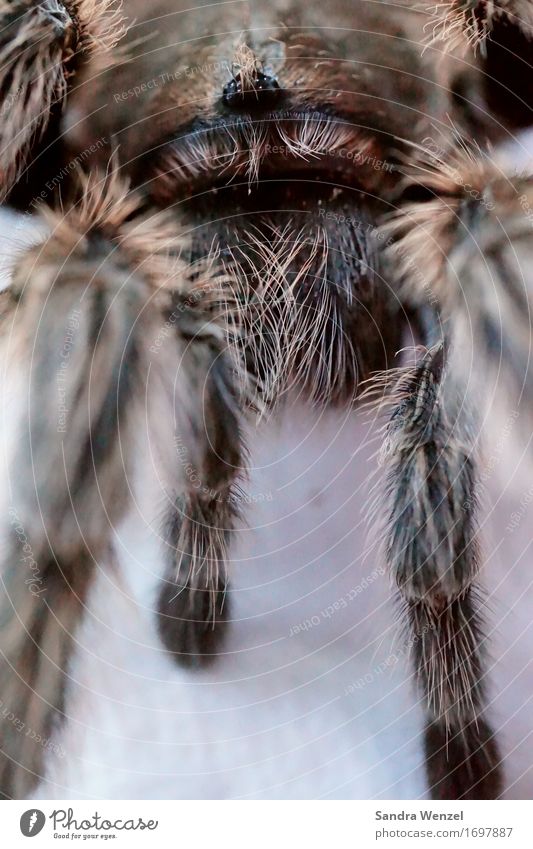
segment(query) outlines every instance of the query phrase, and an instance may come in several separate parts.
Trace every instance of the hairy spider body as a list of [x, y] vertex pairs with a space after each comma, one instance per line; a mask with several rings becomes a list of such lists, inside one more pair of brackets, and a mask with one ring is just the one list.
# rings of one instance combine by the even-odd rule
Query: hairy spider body
[[[526, 212], [533, 207], [532, 179], [508, 173], [488, 156], [513, 124], [530, 122], [527, 101], [510, 91], [506, 114], [493, 111], [503, 98], [497, 81], [502, 45], [509, 30], [528, 47], [533, 16], [531, 2], [399, 4], [333, 2], [334, 28], [324, 23], [322, 9], [296, 2], [289, 8], [250, 3], [243, 28], [242, 8], [201, 7], [206, 36], [199, 37], [197, 13], [158, 3], [69, 2], [3, 4], [2, 98], [13, 103], [13, 118], [2, 125], [3, 196], [31, 210], [46, 206], [47, 236], [18, 258], [2, 302], [6, 382], [19, 401], [6, 454], [11, 506], [50, 587], [45, 601], [27, 593], [13, 535], [3, 570], [7, 598], [1, 678], [5, 704], [47, 738], [64, 716], [64, 673], [87, 594], [101, 560], [113, 563], [113, 530], [133, 505], [139, 456], [136, 438], [141, 432], [165, 498], [161, 533], [167, 564], [156, 607], [160, 639], [177, 662], [201, 669], [223, 652], [231, 615], [226, 589], [235, 530], [246, 518], [247, 428], [281, 408], [295, 390], [319, 408], [349, 409], [362, 396], [385, 417], [381, 483], [374, 494], [383, 523], [382, 557], [399, 589], [426, 719], [425, 743], [428, 790], [435, 798], [495, 798], [503, 791], [499, 750], [486, 713], [486, 673], [479, 576], [476, 389], [487, 376], [471, 365], [481, 355], [496, 382], [502, 364], [507, 375], [504, 404], [531, 404], [528, 340], [531, 297], [527, 266], [533, 240]], [[5, 797], [25, 796], [42, 773], [42, 752], [2, 728], [0, 788]], [[57, 399], [45, 382], [52, 371], [70, 405], [67, 423], [58, 420]], [[57, 349], [69, 316], [76, 324], [64, 372]], [[396, 369], [395, 353], [407, 345], [415, 358]], [[28, 82], [28, 67], [36, 68], [38, 100]], [[58, 164], [59, 177], [47, 179], [48, 160]]]

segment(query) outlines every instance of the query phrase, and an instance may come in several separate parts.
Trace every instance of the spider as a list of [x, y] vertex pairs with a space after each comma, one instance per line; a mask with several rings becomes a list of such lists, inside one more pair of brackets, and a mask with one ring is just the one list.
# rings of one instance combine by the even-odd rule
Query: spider
[[425, 714], [424, 744], [428, 793], [438, 799], [498, 798], [502, 791], [501, 756], [486, 710], [486, 672], [477, 516], [479, 435], [490, 381], [498, 379], [498, 411], [531, 414], [530, 326], [533, 181], [493, 152], [531, 118], [532, 1], [424, 3], [331, 0], [327, 8], [300, 0], [209, 5], [195, 10], [180, 1], [3, 0], [0, 4], [1, 199], [42, 224], [36, 243], [18, 252], [1, 299], [4, 393], [11, 399], [5, 455], [9, 525], [2, 561], [0, 697], [13, 722], [1, 722], [0, 792], [7, 798], [26, 798], [43, 774], [47, 745], [64, 717], [66, 673], [89, 589], [102, 558], [112, 563], [113, 533], [132, 501], [132, 482], [142, 461], [137, 434], [147, 432], [158, 479], [169, 498], [161, 531], [168, 555], [157, 607], [159, 637], [177, 663], [199, 669], [216, 663], [232, 620], [227, 591], [234, 530], [246, 517], [246, 471], [250, 461], [244, 435], [247, 424], [275, 414], [293, 386], [319, 408], [343, 409], [356, 403], [375, 411], [381, 473], [369, 514], [380, 530], [381, 556], [396, 585]]

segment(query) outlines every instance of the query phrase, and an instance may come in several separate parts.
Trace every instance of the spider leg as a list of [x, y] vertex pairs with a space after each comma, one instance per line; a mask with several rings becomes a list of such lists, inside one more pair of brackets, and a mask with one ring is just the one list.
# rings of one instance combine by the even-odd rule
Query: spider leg
[[21, 0], [0, 0], [0, 110], [2, 118], [0, 122], [0, 197], [3, 201], [19, 178], [23, 170], [37, 155], [43, 144], [45, 131], [50, 130], [46, 143], [59, 135], [61, 111], [74, 78], [89, 61], [96, 70], [112, 60], [114, 47], [125, 32], [124, 19], [115, 0]]
[[506, 173], [506, 163], [490, 157], [479, 149], [460, 144], [446, 161], [438, 157], [429, 157], [413, 170], [412, 179], [430, 193], [429, 200], [404, 205], [385, 229], [393, 236], [392, 254], [399, 266], [405, 297], [419, 309], [433, 301], [439, 305], [453, 341], [450, 352], [454, 370], [460, 372], [476, 405], [489, 425], [487, 435], [489, 439], [513, 426], [512, 448], [528, 455], [533, 411], [533, 373], [531, 351], [531, 317], [533, 313], [533, 179], [526, 174]]
[[490, 48], [490, 43], [500, 35], [502, 27], [511, 27], [522, 31], [529, 39], [533, 34], [533, 0], [491, 0], [491, 2], [479, 2], [479, 0], [443, 0], [443, 2], [425, 4], [425, 10], [429, 17], [426, 29], [430, 35], [430, 43], [441, 45], [443, 49], [453, 49], [466, 43], [475, 50], [479, 49], [485, 54]]
[[445, 2], [426, 4], [427, 22], [425, 26], [427, 41], [434, 48], [445, 52], [450, 50], [479, 55], [483, 63], [485, 90], [490, 107], [504, 117], [507, 123], [522, 126], [532, 123], [533, 100], [531, 94], [533, 79], [533, 66], [531, 60], [533, 36], [533, 0], [492, 0], [486, 3], [475, 0], [449, 0]]
[[190, 464], [183, 444], [177, 446], [179, 460], [185, 468], [187, 490], [179, 495], [174, 508], [168, 516], [165, 537], [170, 541], [167, 574], [160, 593], [158, 605], [160, 634], [165, 645], [179, 663], [188, 666], [197, 666], [210, 662], [220, 648], [220, 640], [228, 614], [226, 566], [228, 544], [235, 525], [239, 518], [239, 492], [236, 483], [242, 471], [245, 459], [242, 437], [242, 394], [241, 373], [224, 339], [202, 332], [201, 317], [190, 310], [190, 315], [181, 319], [180, 328], [188, 327], [187, 336], [190, 342], [181, 366], [188, 372], [190, 385], [200, 387], [202, 398], [197, 417], [198, 426], [197, 443], [205, 447], [197, 464]]
[[[120, 518], [128, 496], [120, 450], [118, 426], [124, 439], [128, 430], [134, 387], [141, 376], [136, 325], [148, 296], [143, 278], [130, 278], [131, 285], [125, 287], [125, 271], [111, 245], [83, 245], [83, 233], [67, 232], [65, 223], [64, 232], [52, 234], [46, 242], [24, 255], [15, 268], [12, 287], [3, 295], [3, 354], [13, 393], [19, 400], [7, 471], [10, 492], [8, 540], [1, 570], [4, 594], [2, 609], [0, 678], [4, 715], [0, 727], [0, 790], [5, 797], [24, 798], [42, 774], [42, 760], [53, 729], [62, 716], [69, 655], [90, 582], [101, 558], [108, 554], [113, 526]], [[131, 369], [121, 368], [123, 357]]]
[[228, 544], [239, 512], [234, 510], [229, 491], [216, 494], [210, 498], [200, 498], [190, 494], [177, 500], [175, 510], [168, 521], [167, 536], [174, 550], [159, 597], [159, 633], [167, 649], [182, 666], [198, 667], [210, 663], [220, 651], [229, 607], [226, 566]]
[[179, 494], [174, 507], [167, 516], [164, 536], [169, 542], [166, 576], [161, 589], [158, 605], [160, 635], [165, 645], [179, 663], [186, 666], [198, 666], [212, 660], [219, 647], [219, 638], [228, 615], [228, 600], [226, 596], [226, 567], [228, 543], [235, 524], [239, 517], [238, 494], [235, 485], [244, 465], [242, 438], [242, 389], [239, 370], [223, 339], [202, 333], [198, 318], [192, 312], [187, 320], [189, 345], [181, 365], [190, 375], [190, 382], [202, 395], [197, 421], [203, 432], [196, 437], [205, 447], [198, 463], [191, 463], [183, 444], [177, 445], [178, 458], [185, 471], [187, 489]]
[[[4, 373], [4, 448], [8, 522], [1, 528], [5, 543], [0, 569], [4, 598], [0, 611], [0, 699], [0, 792], [6, 797], [25, 798], [43, 774], [43, 757], [50, 748], [50, 736], [64, 715], [69, 662], [86, 596], [97, 569], [114, 567], [114, 530], [130, 505], [143, 434], [158, 465], [157, 476], [167, 491], [188, 493], [192, 486], [173, 449], [178, 437], [193, 469], [201, 469], [207, 480], [221, 486], [224, 473], [219, 469], [220, 433], [229, 440], [217, 401], [228, 390], [215, 363], [213, 340], [225, 339], [223, 325], [216, 321], [220, 289], [206, 269], [191, 274], [179, 263], [180, 241], [170, 218], [140, 213], [140, 203], [116, 177], [99, 181], [98, 176], [84, 181], [82, 200], [62, 216], [48, 213], [48, 236], [17, 258], [9, 288], [2, 295], [0, 351]], [[156, 340], [166, 338], [167, 324], [176, 296], [190, 301], [201, 318], [194, 332], [205, 341], [197, 348], [190, 342], [191, 320], [180, 313], [176, 334], [154, 355]], [[199, 389], [203, 385], [211, 406], [202, 405]], [[176, 362], [186, 363], [175, 382]], [[208, 425], [204, 426], [201, 410], [205, 409]], [[201, 360], [199, 350], [213, 354]]]
[[476, 484], [472, 420], [455, 375], [449, 370], [443, 343], [430, 347], [415, 366], [400, 370], [389, 398], [392, 408], [381, 458], [386, 471], [385, 513], [386, 517], [386, 558], [404, 601], [409, 632], [408, 637], [426, 716], [425, 744], [427, 776], [432, 799], [496, 798], [501, 789], [498, 748], [485, 718], [484, 651], [480, 610], [483, 604], [475, 588], [480, 560], [476, 524]]
[[[529, 440], [533, 395], [533, 375], [531, 367], [531, 338], [533, 222], [533, 181], [525, 175], [507, 175], [500, 164], [462, 142], [448, 158], [430, 157], [413, 168], [412, 180], [428, 190], [428, 199], [402, 207], [387, 231], [398, 237], [391, 250], [402, 269], [404, 296], [419, 309], [428, 309], [428, 301], [437, 304], [450, 340], [443, 377], [434, 374], [431, 351], [418, 366], [419, 372], [405, 378], [401, 384], [408, 398], [392, 420], [388, 440], [397, 445], [397, 458], [390, 449], [389, 506], [400, 492], [398, 506], [389, 508], [389, 556], [408, 605], [409, 619], [422, 634], [413, 645], [418, 676], [424, 683], [429, 716], [426, 740], [428, 775], [434, 795], [469, 798], [497, 796], [501, 789], [497, 749], [484, 716], [484, 672], [480, 623], [480, 599], [472, 589], [479, 558], [475, 532], [474, 432], [469, 411], [475, 403], [479, 418], [490, 421], [489, 440], [513, 419], [513, 446], [519, 444], [518, 436]], [[415, 401], [426, 416], [421, 446], [413, 443], [412, 413]], [[403, 543], [411, 547], [408, 556], [401, 557]], [[400, 514], [415, 524], [399, 523]]]

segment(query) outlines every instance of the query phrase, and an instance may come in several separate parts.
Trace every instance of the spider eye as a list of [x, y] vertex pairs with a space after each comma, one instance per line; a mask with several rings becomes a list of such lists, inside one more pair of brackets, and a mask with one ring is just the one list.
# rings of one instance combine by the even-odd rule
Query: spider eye
[[225, 105], [233, 108], [238, 107], [250, 109], [261, 107], [270, 106], [279, 99], [282, 91], [275, 76], [256, 69], [252, 78], [248, 80], [243, 79], [243, 75], [239, 73], [234, 76], [231, 81], [224, 86], [222, 100]]

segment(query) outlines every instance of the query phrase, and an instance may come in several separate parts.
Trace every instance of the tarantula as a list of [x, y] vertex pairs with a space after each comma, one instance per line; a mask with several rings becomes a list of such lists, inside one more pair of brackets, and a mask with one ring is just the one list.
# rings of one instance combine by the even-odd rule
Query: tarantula
[[[4, 706], [46, 739], [63, 716], [66, 668], [90, 583], [132, 496], [129, 482], [138, 467], [137, 432], [149, 431], [155, 469], [173, 502], [163, 525], [169, 561], [159, 600], [159, 636], [178, 663], [200, 666], [216, 661], [229, 621], [225, 564], [231, 562], [232, 533], [246, 511], [236, 494], [247, 485], [243, 426], [279, 406], [294, 384], [319, 406], [369, 403], [383, 420], [382, 485], [376, 488], [372, 514], [384, 516], [382, 556], [395, 580], [412, 640], [415, 669], [426, 713], [425, 748], [428, 787], [433, 799], [497, 798], [502, 789], [499, 749], [486, 715], [477, 512], [480, 489], [475, 468], [484, 393], [497, 379], [502, 408], [531, 414], [530, 330], [533, 181], [493, 155], [494, 148], [531, 120], [533, 1], [425, 3], [331, 0], [325, 18], [319, 3], [286, 2], [209, 5], [195, 10], [180, 2], [127, 0], [3, 0], [0, 4], [1, 181], [4, 201], [44, 222], [39, 240], [18, 254], [1, 301], [4, 391], [11, 400], [6, 464], [10, 522], [3, 560], [0, 695]], [[6, 798], [27, 796], [42, 773], [44, 750], [4, 721], [1, 728], [0, 791]]]

